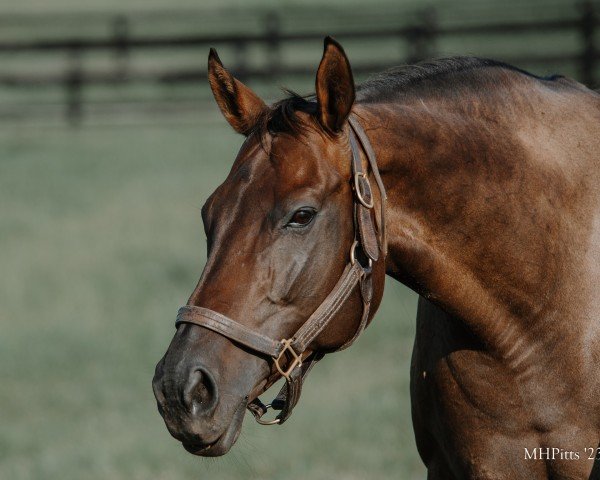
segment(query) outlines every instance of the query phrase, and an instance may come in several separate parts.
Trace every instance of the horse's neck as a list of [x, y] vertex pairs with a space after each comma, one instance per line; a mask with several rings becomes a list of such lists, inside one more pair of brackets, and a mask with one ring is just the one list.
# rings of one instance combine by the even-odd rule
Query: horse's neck
[[358, 113], [375, 149], [388, 193], [388, 212], [389, 250], [387, 273], [463, 321], [473, 333], [498, 354], [518, 364], [524, 353], [518, 348], [524, 338], [543, 330], [562, 276], [568, 273], [563, 268], [566, 260], [563, 241], [568, 233], [557, 208], [564, 193], [561, 179], [547, 172], [540, 173], [530, 151], [517, 136], [518, 129], [509, 111], [505, 117], [493, 107], [475, 102], [466, 102], [464, 107], [437, 105], [418, 99], [409, 105], [390, 107], [359, 105]]

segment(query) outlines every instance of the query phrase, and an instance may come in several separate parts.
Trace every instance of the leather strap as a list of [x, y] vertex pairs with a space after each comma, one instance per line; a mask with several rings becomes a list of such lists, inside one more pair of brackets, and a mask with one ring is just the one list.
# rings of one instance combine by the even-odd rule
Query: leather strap
[[[212, 310], [201, 307], [187, 305], [179, 309], [175, 327], [183, 323], [190, 323], [209, 329], [260, 353], [276, 358], [282, 353], [283, 345], [281, 341], [277, 341], [250, 329], [244, 325]], [[353, 264], [348, 264], [339, 280], [333, 289], [323, 302], [295, 334], [290, 345], [296, 353], [302, 353], [327, 325], [348, 298], [364, 274], [363, 268], [358, 261]]]
[[357, 260], [354, 264], [348, 264], [345, 269], [340, 279], [332, 291], [324, 301], [310, 317], [300, 328], [292, 338], [291, 346], [296, 353], [304, 352], [307, 348], [319, 335], [343, 305], [355, 288], [364, 274], [364, 269]]
[[372, 275], [368, 273], [361, 282], [361, 294], [363, 297], [363, 311], [361, 317], [360, 323], [353, 337], [340, 347], [338, 351], [344, 350], [353, 344], [366, 328], [369, 316], [373, 290], [372, 283]]
[[197, 306], [187, 305], [179, 309], [175, 325], [178, 326], [182, 323], [194, 324], [206, 328], [222, 335], [253, 350], [275, 358], [280, 354], [283, 348], [281, 342], [272, 339], [260, 333], [256, 332], [241, 324], [227, 317], [212, 310]]
[[276, 410], [282, 410], [277, 417], [279, 424], [284, 423], [291, 415], [293, 409], [299, 401], [304, 381], [316, 363], [324, 357], [324, 353], [319, 352], [311, 355], [307, 361], [303, 362], [301, 369], [295, 369], [302, 372], [294, 381], [285, 383], [277, 396], [272, 403], [273, 408]]
[[[301, 373], [299, 376], [295, 375], [293, 381], [287, 381], [269, 407], [281, 412], [276, 416], [276, 424], [283, 424], [290, 416], [300, 397], [303, 383], [305, 379], [316, 363], [324, 357], [324, 353], [318, 352], [312, 354], [302, 365], [301, 369], [295, 369]], [[263, 415], [267, 413], [268, 407], [261, 402], [259, 398], [256, 398], [247, 405], [248, 410], [254, 415], [255, 419], [260, 422]]]
[[[356, 204], [356, 217], [361, 246], [365, 254], [373, 261], [377, 261], [379, 257], [379, 249], [378, 240], [373, 223], [371, 210], [374, 201], [371, 187], [363, 167], [359, 149], [355, 136], [351, 132], [349, 139], [352, 152], [352, 168], [354, 180], [354, 186], [355, 194], [359, 200]], [[370, 206], [366, 206], [365, 203]]]
[[387, 243], [386, 220], [386, 211], [387, 195], [376, 161], [376, 156], [367, 135], [354, 115], [350, 115], [348, 121], [352, 130], [358, 138], [368, 160], [379, 191], [381, 199], [380, 212], [381, 223], [380, 226], [380, 246], [384, 255], [387, 255]]

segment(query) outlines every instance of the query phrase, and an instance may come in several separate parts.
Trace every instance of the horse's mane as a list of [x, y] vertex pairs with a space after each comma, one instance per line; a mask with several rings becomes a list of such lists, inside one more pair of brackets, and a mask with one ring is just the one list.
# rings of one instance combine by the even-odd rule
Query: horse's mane
[[457, 56], [426, 61], [411, 65], [395, 67], [373, 76], [357, 87], [357, 101], [364, 103], [377, 102], [387, 100], [401, 94], [411, 94], [414, 88], [429, 81], [427, 86], [431, 88], [447, 86], [450, 74], [472, 71], [473, 77], [479, 77], [482, 71], [488, 67], [511, 71], [539, 80], [552, 81], [563, 77], [559, 75], [554, 75], [547, 77], [540, 77], [512, 65], [500, 61], [483, 58], [464, 56]]
[[[519, 73], [528, 77], [544, 81], [553, 81], [563, 77], [559, 75], [554, 75], [547, 77], [540, 77], [512, 65], [499, 61], [477, 57], [459, 56], [426, 61], [411, 65], [395, 67], [374, 75], [361, 84], [357, 86], [357, 103], [375, 103], [393, 99], [400, 95], [409, 95], [418, 91], [421, 96], [424, 92], [417, 87], [426, 85], [430, 90], [444, 89], [452, 84], [448, 82], [449, 75], [473, 70], [474, 76], [480, 71], [488, 67], [501, 69]], [[272, 105], [270, 109], [263, 115], [255, 128], [262, 135], [268, 132], [272, 134], [282, 133], [299, 134], [308, 126], [298, 120], [297, 112], [303, 112], [313, 115], [317, 112], [317, 107], [314, 94], [306, 95], [300, 95], [290, 90], [284, 90], [288, 96]]]

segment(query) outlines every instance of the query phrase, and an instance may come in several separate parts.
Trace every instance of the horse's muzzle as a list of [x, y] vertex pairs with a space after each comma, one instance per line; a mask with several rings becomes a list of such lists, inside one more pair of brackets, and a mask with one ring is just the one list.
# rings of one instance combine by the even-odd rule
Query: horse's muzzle
[[[167, 359], [167, 355], [157, 364], [152, 384], [159, 411], [165, 422], [167, 429], [173, 437], [180, 441], [189, 452], [200, 455], [211, 456], [224, 454], [231, 447], [233, 438], [231, 429], [233, 422], [225, 428], [213, 417], [219, 401], [219, 394], [217, 385], [211, 372], [203, 365], [195, 362], [185, 365], [181, 361], [172, 369]], [[243, 414], [245, 408], [241, 408]]]
[[[194, 454], [204, 456], [218, 456], [227, 453], [237, 439], [242, 425], [249, 394], [269, 374], [268, 363], [240, 349], [222, 336], [193, 325], [182, 325], [178, 329], [166, 353], [156, 366], [152, 385], [158, 409], [170, 434], [182, 443], [185, 449]], [[244, 365], [245, 369], [239, 369], [238, 365]]]

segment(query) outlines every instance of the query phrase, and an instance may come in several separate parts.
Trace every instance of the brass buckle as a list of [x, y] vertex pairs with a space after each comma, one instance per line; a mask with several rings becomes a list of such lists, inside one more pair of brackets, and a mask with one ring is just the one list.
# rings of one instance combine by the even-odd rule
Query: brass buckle
[[364, 197], [364, 193], [360, 186], [360, 179], [362, 178], [366, 183], [370, 192], [372, 192], [371, 186], [368, 178], [364, 172], [357, 172], [354, 176], [354, 183], [356, 195], [359, 201], [362, 205], [368, 209], [372, 209], [374, 205], [373, 198], [368, 203]]
[[[279, 373], [289, 382], [289, 377], [294, 368], [302, 365], [302, 361], [301, 356], [298, 355], [291, 346], [292, 339], [282, 339], [281, 342], [283, 346], [283, 349], [275, 360], [275, 365]], [[286, 370], [283, 370], [279, 362], [281, 361], [287, 351], [291, 354], [293, 360]]]

